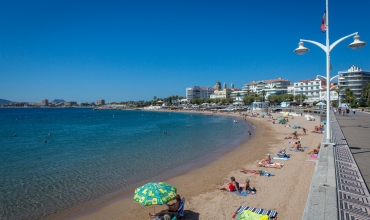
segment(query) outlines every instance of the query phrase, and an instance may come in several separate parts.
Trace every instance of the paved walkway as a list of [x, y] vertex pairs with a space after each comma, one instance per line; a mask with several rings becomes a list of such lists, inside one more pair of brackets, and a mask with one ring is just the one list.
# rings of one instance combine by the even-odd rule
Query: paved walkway
[[349, 147], [361, 173], [366, 184], [368, 189], [370, 185], [370, 114], [360, 112], [356, 112], [354, 115], [352, 112], [344, 116], [338, 115], [336, 117], [340, 127], [345, 137]]

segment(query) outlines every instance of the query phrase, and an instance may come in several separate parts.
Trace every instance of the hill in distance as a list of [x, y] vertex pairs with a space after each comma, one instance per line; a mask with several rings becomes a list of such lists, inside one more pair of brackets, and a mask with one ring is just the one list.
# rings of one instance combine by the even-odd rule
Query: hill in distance
[[7, 100], [3, 99], [0, 99], [0, 104], [8, 104], [12, 102], [12, 101]]
[[55, 99], [51, 102], [57, 102], [58, 103], [65, 102], [65, 100], [63, 99]]

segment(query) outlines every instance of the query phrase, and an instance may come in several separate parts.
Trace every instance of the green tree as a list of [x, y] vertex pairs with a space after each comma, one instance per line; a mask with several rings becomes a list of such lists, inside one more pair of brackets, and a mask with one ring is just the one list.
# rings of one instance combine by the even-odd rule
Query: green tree
[[363, 88], [362, 93], [362, 98], [368, 102], [369, 104], [370, 100], [370, 83], [366, 83], [368, 84]]

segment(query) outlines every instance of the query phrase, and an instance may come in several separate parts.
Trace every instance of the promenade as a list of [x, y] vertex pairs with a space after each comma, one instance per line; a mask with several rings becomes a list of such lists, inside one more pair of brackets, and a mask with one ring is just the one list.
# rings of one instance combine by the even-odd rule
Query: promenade
[[370, 185], [370, 143], [369, 145], [370, 138], [370, 114], [368, 113], [356, 112], [356, 114], [351, 113], [344, 115], [346, 116], [338, 115], [336, 117], [339, 125], [347, 141], [348, 145], [361, 173], [366, 184], [368, 189]]
[[354, 219], [370, 219], [370, 194], [368, 188], [370, 185], [370, 164], [368, 159], [370, 155], [370, 146], [368, 145], [370, 125], [370, 114], [359, 112], [342, 115], [335, 115], [331, 111], [333, 135], [332, 139], [335, 145], [331, 145], [323, 144], [321, 149], [311, 185], [310, 191], [302, 220], [319, 219], [324, 219], [328, 220], [335, 219], [345, 220]]

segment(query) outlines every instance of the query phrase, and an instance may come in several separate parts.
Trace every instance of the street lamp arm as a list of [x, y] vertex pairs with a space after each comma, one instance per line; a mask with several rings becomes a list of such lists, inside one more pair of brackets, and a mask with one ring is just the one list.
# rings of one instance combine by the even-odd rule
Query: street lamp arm
[[330, 46], [330, 51], [338, 44], [344, 40], [350, 37], [358, 34], [358, 32], [351, 34], [341, 38], [336, 41], [331, 45]]
[[326, 51], [326, 46], [325, 46], [322, 44], [318, 42], [314, 41], [301, 39], [300, 41], [305, 42], [311, 43], [316, 45], [320, 47], [320, 48], [324, 50], [325, 53]]
[[330, 82], [335, 78], [339, 76], [337, 75], [336, 75], [330, 79]]
[[321, 77], [321, 78], [325, 78], [326, 80], [326, 77], [319, 75], [317, 75], [316, 78]]

